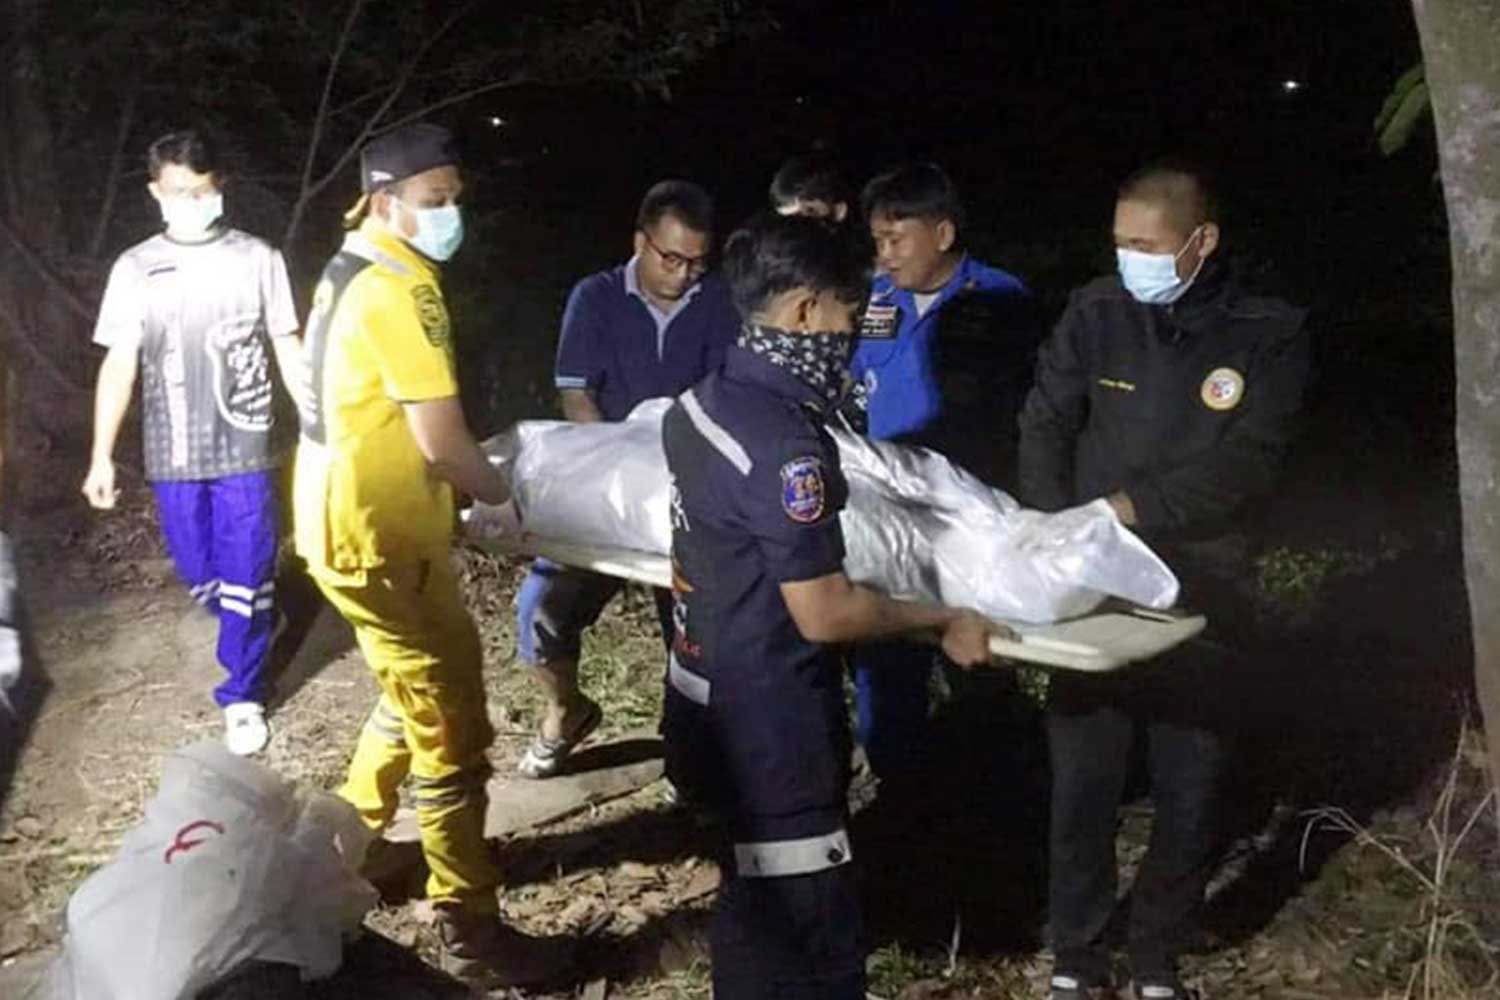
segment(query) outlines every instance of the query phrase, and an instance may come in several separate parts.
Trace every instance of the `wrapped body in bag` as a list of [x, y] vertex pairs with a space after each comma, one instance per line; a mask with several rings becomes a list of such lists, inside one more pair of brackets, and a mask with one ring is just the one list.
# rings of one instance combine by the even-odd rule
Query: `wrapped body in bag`
[[343, 935], [356, 929], [377, 895], [356, 873], [371, 836], [351, 806], [328, 793], [298, 789], [259, 764], [236, 756], [215, 742], [181, 748], [166, 759], [160, 789], [146, 807], [143, 821], [127, 834], [114, 858], [85, 881], [68, 901], [66, 941], [40, 995], [48, 1000], [188, 1000], [251, 960], [295, 965], [306, 980], [330, 976], [340, 966]]
[[[896, 597], [973, 608], [992, 618], [1020, 623], [1049, 623], [1089, 613], [1110, 595], [1150, 608], [1167, 609], [1178, 599], [1178, 582], [1166, 564], [1121, 523], [1104, 500], [1054, 514], [1028, 510], [928, 449], [869, 440], [846, 429], [834, 428], [850, 498], [841, 518], [847, 549], [845, 568], [850, 578]], [[513, 510], [477, 505], [470, 518], [469, 531], [480, 537], [516, 537], [520, 532], [577, 544], [666, 554], [670, 546], [671, 489], [661, 442], [661, 420], [671, 400], [648, 400], [621, 423], [522, 422], [483, 446], [507, 476], [515, 499]]]

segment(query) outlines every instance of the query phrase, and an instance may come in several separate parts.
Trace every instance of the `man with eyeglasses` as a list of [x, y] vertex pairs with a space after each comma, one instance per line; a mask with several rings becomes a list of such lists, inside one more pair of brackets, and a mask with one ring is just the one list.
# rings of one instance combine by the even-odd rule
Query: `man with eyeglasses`
[[[625, 263], [582, 279], [572, 290], [564, 312], [554, 376], [565, 418], [578, 422], [623, 420], [638, 403], [651, 398], [677, 396], [721, 365], [726, 349], [738, 335], [741, 322], [721, 281], [706, 272], [712, 247], [714, 206], [709, 194], [697, 185], [683, 180], [665, 180], [648, 189], [637, 215], [632, 257]], [[518, 596], [518, 657], [532, 669], [546, 701], [539, 731], [517, 768], [525, 777], [546, 778], [558, 773], [567, 755], [599, 726], [602, 709], [579, 690], [578, 671], [582, 630], [592, 625], [623, 584], [617, 579], [536, 560]], [[670, 646], [672, 601], [669, 591], [658, 590], [656, 602], [664, 639]]]

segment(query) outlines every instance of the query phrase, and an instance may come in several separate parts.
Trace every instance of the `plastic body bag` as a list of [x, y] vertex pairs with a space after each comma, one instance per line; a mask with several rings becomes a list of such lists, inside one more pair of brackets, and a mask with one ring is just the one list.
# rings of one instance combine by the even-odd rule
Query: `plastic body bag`
[[50, 1000], [187, 1000], [252, 959], [298, 966], [304, 979], [322, 978], [335, 973], [341, 962], [343, 934], [356, 929], [377, 895], [356, 873], [371, 836], [351, 806], [326, 792], [300, 790], [260, 765], [233, 755], [220, 744], [206, 742], [179, 749], [165, 760], [160, 788], [111, 861], [88, 878], [68, 900], [64, 951], [54, 964], [39, 996]]
[[[1021, 623], [1048, 623], [1089, 613], [1110, 595], [1156, 610], [1168, 608], [1178, 599], [1178, 582], [1166, 564], [1120, 522], [1104, 500], [1052, 514], [1027, 509], [928, 449], [873, 441], [843, 428], [832, 428], [850, 496], [842, 515], [848, 577], [895, 597], [972, 608], [992, 618]], [[578, 544], [665, 554], [670, 550], [669, 483], [659, 429], [670, 400], [650, 400], [619, 423], [522, 422], [483, 446], [511, 483], [515, 510], [475, 505], [469, 531], [481, 537], [513, 537], [517, 531]]]

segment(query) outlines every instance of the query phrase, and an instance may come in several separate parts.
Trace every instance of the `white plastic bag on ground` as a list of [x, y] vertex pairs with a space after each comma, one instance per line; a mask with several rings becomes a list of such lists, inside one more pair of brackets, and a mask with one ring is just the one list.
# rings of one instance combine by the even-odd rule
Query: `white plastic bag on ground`
[[164, 761], [162, 782], [141, 823], [126, 835], [115, 857], [78, 887], [67, 906], [67, 937], [42, 995], [49, 1000], [187, 1000], [251, 959], [296, 965], [306, 980], [329, 976], [341, 965], [342, 935], [357, 928], [377, 895], [356, 873], [371, 836], [351, 806], [326, 792], [300, 790], [260, 765], [235, 756], [218, 743], [201, 743], [177, 750]]
[[[12, 703], [13, 693], [20, 687], [23, 665], [23, 647], [19, 625], [20, 609], [14, 547], [6, 532], [0, 531], [0, 715], [16, 711]], [[8, 724], [8, 720], [0, 716], [0, 729]]]
[[[1047, 623], [1088, 613], [1109, 595], [1161, 610], [1176, 602], [1179, 584], [1169, 568], [1100, 501], [1053, 514], [1023, 509], [1007, 494], [991, 488], [931, 450], [869, 440], [843, 429], [833, 430], [851, 492], [841, 518], [847, 548], [845, 568], [850, 578], [897, 597], [973, 608], [993, 618], [1022, 623]], [[669, 484], [659, 430], [670, 399], [642, 403], [624, 422], [585, 424], [545, 421], [523, 421], [483, 446], [511, 483], [516, 510], [476, 504], [467, 527], [477, 537], [513, 537], [519, 528], [530, 535], [587, 545], [666, 554], [670, 549]]]

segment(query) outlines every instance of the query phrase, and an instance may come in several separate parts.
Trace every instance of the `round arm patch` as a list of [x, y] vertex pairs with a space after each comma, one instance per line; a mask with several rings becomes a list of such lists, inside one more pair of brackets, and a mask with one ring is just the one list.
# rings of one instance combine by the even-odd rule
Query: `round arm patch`
[[782, 504], [784, 512], [794, 522], [804, 524], [814, 523], [822, 517], [826, 506], [826, 487], [822, 461], [819, 456], [808, 455], [791, 460], [781, 467]]

